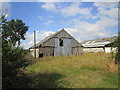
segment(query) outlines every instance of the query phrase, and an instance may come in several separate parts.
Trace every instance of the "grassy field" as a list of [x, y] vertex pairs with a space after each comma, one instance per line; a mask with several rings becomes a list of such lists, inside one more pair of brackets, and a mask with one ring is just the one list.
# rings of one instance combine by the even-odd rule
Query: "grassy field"
[[27, 79], [27, 86], [25, 87], [40, 88], [42, 87], [47, 88], [59, 88], [57, 87], [66, 88], [118, 88], [118, 66], [114, 64], [110, 54], [100, 53], [87, 53], [80, 56], [70, 56], [52, 57], [48, 57], [44, 58], [34, 59], [33, 63], [27, 67], [25, 72], [28, 76], [24, 79]]

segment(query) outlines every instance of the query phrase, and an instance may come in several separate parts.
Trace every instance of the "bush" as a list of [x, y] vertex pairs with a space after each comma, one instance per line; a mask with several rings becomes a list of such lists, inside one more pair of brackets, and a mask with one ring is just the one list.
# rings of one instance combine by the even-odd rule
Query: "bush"
[[16, 75], [19, 71], [19, 68], [24, 67], [26, 64], [27, 60], [25, 59], [25, 55], [23, 51], [23, 50], [18, 47], [14, 47], [12, 50], [11, 46], [7, 45], [5, 46], [7, 47], [3, 47], [2, 57], [3, 71], [2, 69], [3, 73], [3, 78], [16, 76]]
[[118, 39], [116, 40], [118, 49], [117, 53], [115, 57], [115, 62], [116, 64], [120, 64], [120, 32], [118, 35]]

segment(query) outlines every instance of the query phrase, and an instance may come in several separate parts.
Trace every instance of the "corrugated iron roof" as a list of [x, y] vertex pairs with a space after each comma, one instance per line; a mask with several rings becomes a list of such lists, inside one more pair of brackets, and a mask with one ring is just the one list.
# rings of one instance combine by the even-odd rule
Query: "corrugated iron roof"
[[104, 42], [94, 43], [86, 44], [82, 44], [83, 47], [102, 47], [106, 45], [112, 43], [108, 41]]
[[96, 39], [92, 40], [86, 40], [88, 41], [79, 42], [82, 44], [89, 44], [93, 42], [96, 43], [109, 41], [112, 42], [116, 40], [117, 38], [117, 36], [113, 36], [115, 37], [109, 37]]
[[111, 37], [103, 38], [99, 39], [89, 40], [82, 42], [81, 43], [83, 47], [102, 47], [106, 45], [111, 43], [117, 39], [117, 36], [113, 36], [115, 37]]

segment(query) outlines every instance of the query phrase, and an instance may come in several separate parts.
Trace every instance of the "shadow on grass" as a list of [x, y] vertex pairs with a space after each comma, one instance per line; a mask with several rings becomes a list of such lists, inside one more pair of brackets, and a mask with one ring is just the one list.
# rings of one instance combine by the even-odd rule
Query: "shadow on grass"
[[17, 77], [11, 78], [8, 79], [10, 80], [6, 81], [8, 82], [4, 84], [4, 80], [3, 83], [3, 88], [60, 88], [59, 85], [58, 79], [59, 81], [59, 79], [64, 77], [65, 76], [58, 73], [38, 73], [40, 74], [29, 75], [25, 75]]

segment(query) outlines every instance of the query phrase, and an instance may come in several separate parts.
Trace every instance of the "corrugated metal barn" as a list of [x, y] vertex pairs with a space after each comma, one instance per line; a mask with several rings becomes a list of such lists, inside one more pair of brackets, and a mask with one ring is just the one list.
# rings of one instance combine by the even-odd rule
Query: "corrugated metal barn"
[[59, 56], [66, 55], [64, 56], [73, 55], [81, 55], [83, 51], [82, 45], [76, 40], [67, 32], [63, 29], [59, 31], [45, 38], [45, 39], [38, 43], [36, 45], [29, 48], [30, 52], [30, 53], [34, 58], [35, 56], [35, 52], [34, 54], [35, 50], [34, 52], [35, 48], [36, 48], [36, 58], [48, 56]]
[[81, 43], [83, 47], [83, 52], [106, 52], [104, 53], [116, 52], [117, 48], [115, 46], [114, 48], [110, 46], [112, 43], [113, 42], [118, 38], [115, 36], [113, 37], [105, 38], [90, 40], [82, 42]]

